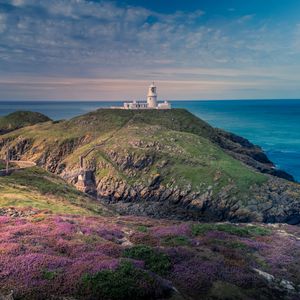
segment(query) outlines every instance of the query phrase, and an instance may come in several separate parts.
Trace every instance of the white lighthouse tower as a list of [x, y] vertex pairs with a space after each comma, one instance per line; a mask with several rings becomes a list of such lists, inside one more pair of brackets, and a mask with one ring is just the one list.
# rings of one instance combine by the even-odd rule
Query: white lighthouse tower
[[[172, 104], [167, 101], [163, 101], [165, 102], [158, 103], [157, 98], [157, 90], [155, 85], [154, 82], [149, 86], [148, 91], [147, 98], [147, 102], [142, 101], [124, 102], [123, 107], [121, 108], [125, 109], [171, 109], [171, 105]], [[111, 107], [114, 108], [119, 108], [121, 107]]]
[[149, 87], [147, 97], [147, 102], [148, 108], [157, 108], [157, 98], [156, 87], [153, 82]]

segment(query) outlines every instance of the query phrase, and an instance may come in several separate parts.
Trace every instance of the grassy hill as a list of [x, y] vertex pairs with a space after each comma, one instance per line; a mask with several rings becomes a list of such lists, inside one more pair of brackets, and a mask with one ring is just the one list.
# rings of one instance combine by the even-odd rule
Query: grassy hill
[[[244, 139], [215, 129], [205, 122], [183, 109], [165, 110], [119, 110], [102, 109], [68, 120], [54, 123], [46, 122], [23, 128], [4, 135], [0, 138], [1, 155], [9, 146], [15, 159], [32, 160], [42, 167], [67, 179], [76, 186], [78, 181], [79, 161], [80, 156], [84, 156], [85, 167], [93, 173], [85, 190], [112, 204], [123, 213], [145, 214], [157, 216], [179, 216], [189, 218], [204, 217], [208, 220], [237, 220], [241, 221], [258, 220], [286, 220], [289, 216], [288, 210], [295, 211], [299, 205], [300, 190], [298, 185], [274, 179], [261, 173], [266, 166], [272, 170], [272, 165], [261, 150]], [[296, 215], [292, 222], [300, 222], [300, 216]], [[281, 204], [288, 202], [285, 212]], [[293, 201], [287, 200], [293, 195]]]
[[[43, 152], [54, 152], [59, 146], [69, 148], [76, 148], [63, 157], [63, 162], [74, 168], [78, 167], [79, 156], [92, 147], [105, 141], [102, 147], [91, 153], [86, 159], [92, 161], [96, 159], [96, 163], [111, 164], [108, 168], [114, 167], [121, 177], [126, 178], [126, 171], [121, 169], [110, 160], [108, 152], [115, 151], [121, 156], [125, 156], [130, 153], [133, 157], [156, 156], [149, 172], [143, 174], [143, 181], [150, 180], [151, 176], [161, 171], [165, 174], [164, 179], [166, 184], [175, 179], [176, 185], [185, 186], [190, 181], [193, 188], [205, 187], [213, 183], [217, 172], [223, 175], [219, 188], [233, 179], [237, 184], [237, 188], [243, 189], [254, 183], [260, 183], [266, 181], [265, 177], [251, 170], [225, 153], [213, 142], [217, 136], [216, 131], [209, 125], [185, 110], [147, 111], [132, 111], [102, 109], [73, 119], [54, 124], [50, 123], [39, 124], [31, 128], [24, 128], [9, 135], [18, 136], [31, 140], [35, 153], [27, 153], [37, 161]], [[141, 178], [138, 168], [135, 175], [129, 178], [132, 182]], [[169, 162], [163, 169], [159, 171], [159, 165], [165, 160]], [[148, 146], [149, 147], [138, 146], [139, 141]], [[156, 150], [151, 144], [159, 145], [160, 149]], [[100, 174], [110, 171], [102, 168]]]
[[46, 116], [42, 114], [37, 112], [22, 111], [18, 111], [3, 117], [0, 117], [0, 134], [6, 133], [17, 129], [23, 127], [32, 125], [43, 122], [51, 121], [51, 119]]

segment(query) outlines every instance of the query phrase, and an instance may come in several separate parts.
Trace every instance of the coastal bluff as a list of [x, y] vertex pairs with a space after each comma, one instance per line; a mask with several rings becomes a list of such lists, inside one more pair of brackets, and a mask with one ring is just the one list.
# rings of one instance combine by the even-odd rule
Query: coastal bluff
[[249, 222], [253, 221], [266, 222], [286, 222], [292, 224], [300, 224], [300, 184], [293, 182], [293, 177], [283, 171], [277, 170], [259, 146], [254, 145], [244, 138], [215, 128], [183, 109], [159, 110], [137, 110], [101, 109], [72, 119], [56, 122], [48, 121], [20, 128], [0, 136], [0, 153], [3, 157], [7, 150], [11, 151], [12, 159], [31, 161], [51, 172], [57, 174], [83, 191], [108, 204], [122, 214], [131, 214], [179, 219], [215, 221]]

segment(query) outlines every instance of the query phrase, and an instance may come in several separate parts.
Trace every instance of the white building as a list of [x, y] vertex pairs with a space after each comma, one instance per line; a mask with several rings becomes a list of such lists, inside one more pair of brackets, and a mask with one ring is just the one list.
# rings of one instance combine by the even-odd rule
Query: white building
[[171, 109], [171, 104], [167, 101], [163, 101], [165, 102], [158, 103], [157, 98], [157, 92], [156, 87], [153, 82], [149, 87], [148, 90], [147, 98], [147, 102], [137, 101], [129, 102], [125, 102], [123, 108], [126, 109]]

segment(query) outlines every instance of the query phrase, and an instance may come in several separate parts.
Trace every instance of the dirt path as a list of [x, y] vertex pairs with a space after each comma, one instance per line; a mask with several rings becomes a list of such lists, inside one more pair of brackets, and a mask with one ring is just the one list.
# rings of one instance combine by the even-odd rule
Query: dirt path
[[12, 172], [21, 170], [32, 167], [36, 166], [36, 163], [35, 163], [31, 161], [24, 161], [12, 160], [8, 162], [14, 164], [18, 167], [9, 168], [8, 171], [8, 173], [6, 169], [1, 169], [0, 172], [0, 176], [10, 175]]

